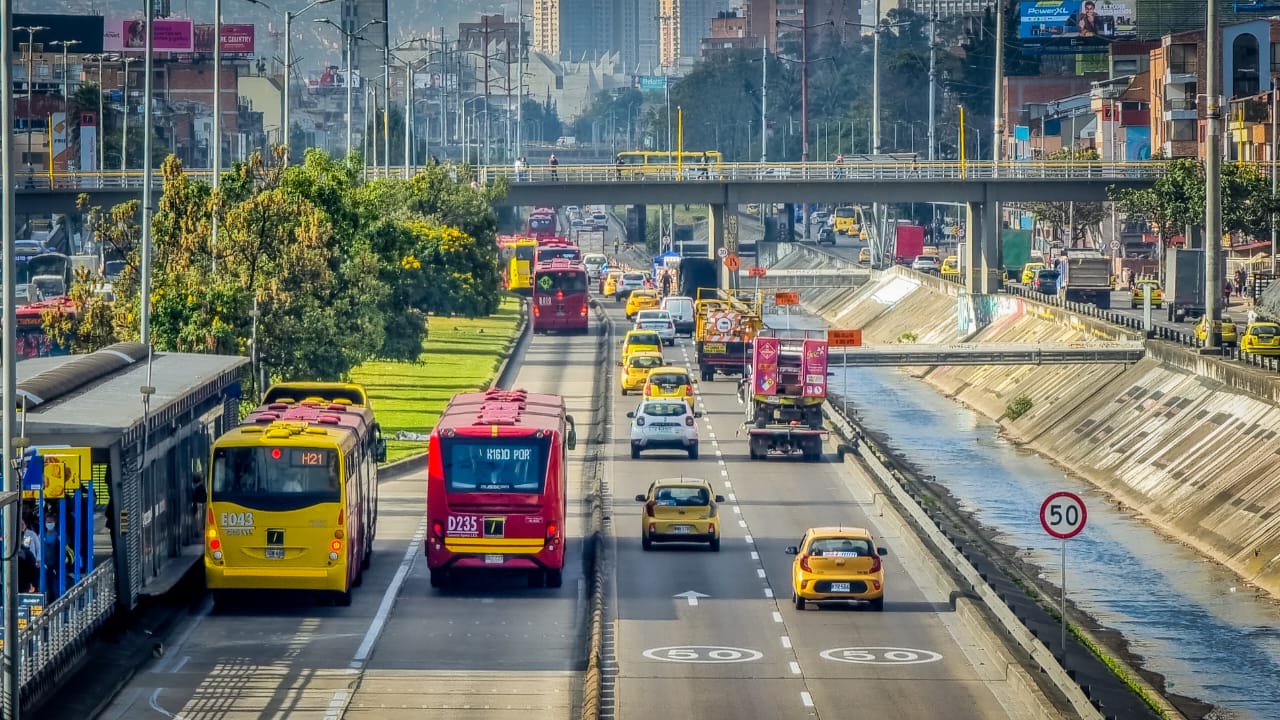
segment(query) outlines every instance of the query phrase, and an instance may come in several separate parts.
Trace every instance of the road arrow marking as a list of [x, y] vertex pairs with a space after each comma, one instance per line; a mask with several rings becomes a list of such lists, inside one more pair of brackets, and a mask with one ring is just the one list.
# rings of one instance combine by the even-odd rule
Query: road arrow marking
[[711, 596], [690, 590], [685, 592], [674, 595], [674, 597], [682, 597], [687, 599], [690, 606], [698, 606], [698, 598], [706, 598]]

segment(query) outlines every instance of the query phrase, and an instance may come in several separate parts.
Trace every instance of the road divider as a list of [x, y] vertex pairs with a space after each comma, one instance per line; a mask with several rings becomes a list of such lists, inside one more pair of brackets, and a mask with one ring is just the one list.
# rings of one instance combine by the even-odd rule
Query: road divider
[[587, 664], [582, 687], [581, 720], [598, 720], [601, 716], [603, 696], [603, 654], [605, 623], [605, 591], [607, 572], [607, 529], [604, 507], [607, 502], [603, 453], [610, 440], [607, 434], [611, 425], [612, 405], [609, 392], [613, 375], [612, 349], [613, 323], [597, 298], [589, 302], [597, 317], [599, 330], [596, 348], [598, 359], [603, 359], [604, 372], [595, 374], [592, 393], [593, 424], [596, 429], [591, 437], [584, 464], [583, 477], [590, 480], [584, 498], [588, 510], [589, 524], [584, 535], [584, 560], [588, 582], [589, 616], [587, 635]]

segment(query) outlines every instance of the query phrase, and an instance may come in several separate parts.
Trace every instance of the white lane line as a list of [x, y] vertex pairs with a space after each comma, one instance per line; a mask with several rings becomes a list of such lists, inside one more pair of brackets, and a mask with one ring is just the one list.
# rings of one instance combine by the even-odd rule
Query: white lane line
[[149, 698], [149, 706], [155, 711], [163, 715], [167, 718], [173, 718], [176, 716], [158, 704], [158, 697], [162, 689], [160, 688], [156, 688]]
[[759, 560], [759, 553], [756, 551], [751, 551], [750, 553], [752, 561], [753, 560]]
[[753, 544], [754, 542], [753, 538], [750, 534], [746, 534], [745, 539], [748, 544]]
[[764, 590], [764, 594], [766, 598], [773, 598], [774, 596], [773, 590], [769, 588], [765, 588]]
[[757, 568], [757, 574], [759, 578], [765, 578], [766, 576], [765, 570], [761, 568]]
[[782, 616], [780, 612], [774, 611], [772, 615], [774, 622], [779, 623], [783, 622]]
[[746, 528], [747, 526], [746, 522], [739, 519], [738, 523], [741, 528]]
[[792, 661], [789, 663], [789, 667], [792, 673], [797, 675], [801, 673], [801, 670], [798, 662]]
[[784, 648], [790, 649], [792, 646], [789, 636], [781, 636], [781, 643]]
[[[717, 449], [716, 452], [716, 454], [717, 458], [723, 457], [721, 451]], [[721, 461], [722, 463], [723, 465], [723, 461]]]
[[722, 467], [724, 467], [726, 463], [725, 462], [722, 458], [719, 450], [716, 450], [718, 459], [717, 460], [718, 464]]
[[733, 508], [733, 512], [736, 514], [741, 514], [741, 510], [740, 507], [735, 505]]
[[376, 614], [353, 657], [353, 663], [365, 663], [372, 651], [373, 647], [384, 628], [399, 592], [416, 557], [425, 534], [426, 522], [424, 518], [407, 547], [402, 560], [391, 582], [385, 590]]
[[728, 475], [727, 469], [722, 468], [720, 471], [722, 477], [727, 477]]
[[713, 432], [712, 431], [709, 435], [710, 438], [714, 440], [716, 437], [715, 433]]
[[810, 693], [806, 691], [802, 691], [800, 694], [802, 703], [805, 707], [810, 708], [815, 707]]
[[732, 485], [731, 481], [726, 480], [724, 483], [726, 488], [730, 488], [733, 486]]
[[[736, 498], [735, 494], [731, 493], [728, 493], [728, 498], [730, 502], [736, 502]], [[739, 512], [737, 508], [735, 508], [735, 512]]]

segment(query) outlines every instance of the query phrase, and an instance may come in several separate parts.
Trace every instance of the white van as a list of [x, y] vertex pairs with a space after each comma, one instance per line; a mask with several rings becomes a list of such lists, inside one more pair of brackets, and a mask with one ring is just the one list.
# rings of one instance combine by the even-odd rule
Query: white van
[[695, 329], [695, 317], [694, 302], [692, 298], [683, 296], [668, 296], [661, 301], [660, 309], [668, 311], [674, 322], [677, 335], [682, 334], [692, 337]]

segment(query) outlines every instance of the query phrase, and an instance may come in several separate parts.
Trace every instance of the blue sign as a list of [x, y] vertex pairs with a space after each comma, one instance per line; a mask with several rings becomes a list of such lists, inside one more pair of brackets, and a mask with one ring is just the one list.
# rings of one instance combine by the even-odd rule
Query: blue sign
[[1280, 13], [1280, 4], [1273, 2], [1266, 2], [1263, 0], [1243, 0], [1234, 4], [1233, 9], [1235, 13]]
[[639, 86], [640, 90], [663, 90], [667, 88], [667, 82], [668, 78], [665, 76], [638, 76]]
[[1019, 10], [1019, 37], [1031, 44], [1077, 44], [1077, 40], [1100, 42], [1136, 38], [1137, 34], [1133, 0], [1035, 0], [1021, 2]]

